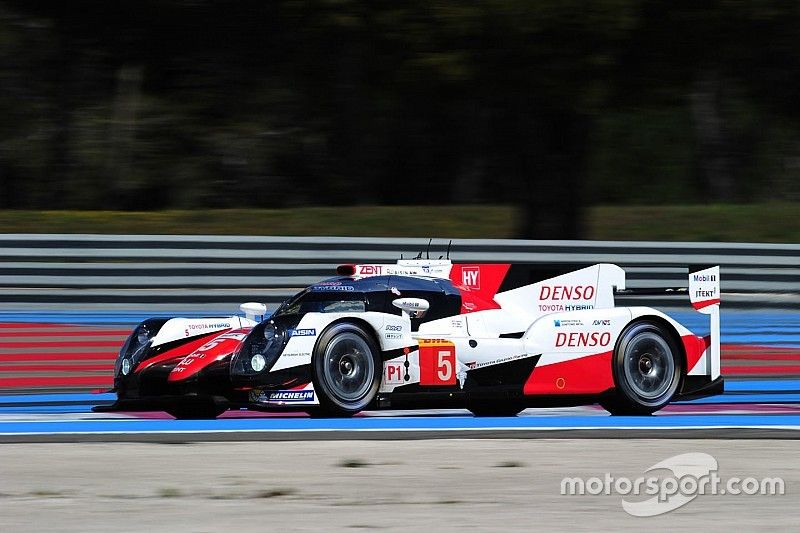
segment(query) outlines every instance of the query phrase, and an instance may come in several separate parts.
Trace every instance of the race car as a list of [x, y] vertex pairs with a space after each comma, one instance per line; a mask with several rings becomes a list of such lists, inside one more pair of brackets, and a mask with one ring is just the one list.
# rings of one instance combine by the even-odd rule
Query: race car
[[164, 410], [179, 418], [212, 418], [231, 408], [305, 411], [316, 416], [351, 416], [363, 410], [393, 408], [466, 408], [479, 416], [512, 416], [531, 406], [566, 406], [599, 403], [613, 415], [651, 414], [674, 400], [721, 394], [719, 327], [719, 267], [690, 268], [688, 288], [658, 289], [654, 292], [687, 293], [693, 307], [710, 318], [710, 336], [698, 337], [667, 315], [649, 307], [615, 307], [615, 296], [654, 291], [626, 289], [624, 269], [612, 264], [598, 264], [565, 272], [556, 267], [503, 264], [454, 264], [448, 259], [412, 259], [390, 264], [352, 264], [339, 266], [336, 277], [306, 287], [262, 321], [266, 306], [252, 302], [241, 306], [246, 317], [149, 319], [137, 326], [121, 350], [115, 368], [116, 403], [99, 410]]

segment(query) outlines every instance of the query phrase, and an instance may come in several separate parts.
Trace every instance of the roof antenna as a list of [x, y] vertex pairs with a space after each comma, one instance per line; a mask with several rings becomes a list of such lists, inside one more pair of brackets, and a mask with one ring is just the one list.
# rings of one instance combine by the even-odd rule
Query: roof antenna
[[432, 243], [432, 238], [430, 238], [429, 241], [426, 251], [426, 259], [430, 259], [430, 255], [429, 255], [431, 243]]
[[446, 257], [449, 261], [450, 257], [450, 250], [452, 242], [452, 239], [451, 239], [448, 244], [446, 253]]

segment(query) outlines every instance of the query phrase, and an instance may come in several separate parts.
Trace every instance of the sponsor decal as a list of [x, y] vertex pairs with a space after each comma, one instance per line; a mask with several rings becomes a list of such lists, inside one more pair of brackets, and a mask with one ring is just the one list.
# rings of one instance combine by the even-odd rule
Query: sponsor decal
[[394, 340], [403, 338], [401, 333], [385, 333], [385, 338], [388, 340]]
[[494, 360], [478, 363], [468, 363], [467, 366], [470, 370], [510, 362], [521, 359], [529, 357], [529, 354], [520, 354], [508, 356]]
[[390, 292], [392, 292], [392, 294], [399, 296], [401, 295], [401, 292], [395, 287], [391, 287]]
[[611, 341], [611, 332], [571, 332], [570, 333], [558, 332], [556, 336], [555, 347], [561, 347], [565, 346], [570, 347], [595, 347], [599, 346], [604, 347], [609, 345]]
[[555, 285], [557, 286], [541, 286], [539, 298], [541, 300], [561, 301], [566, 300], [592, 300], [595, 295], [595, 287], [590, 285], [585, 286], [581, 285], [575, 286]]
[[456, 356], [455, 345], [449, 341], [437, 339], [419, 339], [419, 348], [420, 385], [427, 386], [447, 386], [456, 384]]
[[694, 297], [697, 299], [705, 298], [706, 299], [711, 299], [716, 297], [717, 293], [716, 288], [711, 288], [707, 290], [701, 289], [696, 289], [694, 292]]
[[348, 292], [355, 291], [355, 287], [348, 285], [322, 285], [324, 286], [317, 285], [311, 286], [311, 290], [316, 291], [335, 291]]
[[358, 265], [358, 274], [364, 276], [381, 275], [382, 271], [382, 265]]
[[570, 311], [585, 310], [594, 309], [594, 305], [588, 304], [573, 305], [555, 304], [539, 304], [539, 310], [543, 312], [559, 312]]
[[395, 325], [389, 324], [385, 326], [385, 330], [388, 331], [393, 331], [397, 332], [402, 331], [402, 326], [400, 325]]
[[568, 319], [566, 320], [562, 319], [554, 320], [555, 327], [583, 326], [582, 320]]
[[476, 290], [480, 290], [480, 267], [476, 266], [462, 267], [462, 285], [471, 289]]
[[611, 324], [611, 320], [609, 319], [595, 319], [592, 324], [594, 326], [610, 326]]
[[314, 390], [298, 390], [294, 391], [290, 390], [288, 391], [276, 391], [266, 392], [260, 397], [266, 397], [266, 401], [275, 402], [299, 402], [314, 401]]
[[284, 358], [301, 357], [308, 358], [312, 357], [310, 352], [296, 352], [294, 353], [287, 353], [281, 354], [281, 357]]
[[385, 368], [385, 376], [384, 381], [388, 384], [402, 384], [404, 381], [403, 363], [399, 362], [393, 362], [387, 364]]
[[316, 329], [310, 328], [301, 328], [297, 329], [289, 329], [289, 337], [312, 336], [316, 336]]
[[211, 323], [189, 324], [187, 326], [187, 331], [201, 330], [216, 329], [231, 329], [231, 324], [227, 322], [219, 322], [217, 323]]

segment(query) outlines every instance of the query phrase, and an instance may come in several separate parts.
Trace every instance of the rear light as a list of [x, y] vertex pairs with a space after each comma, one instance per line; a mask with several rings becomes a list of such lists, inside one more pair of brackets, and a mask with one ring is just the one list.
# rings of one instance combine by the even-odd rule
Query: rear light
[[355, 275], [356, 270], [356, 266], [353, 264], [344, 264], [346, 265], [341, 265], [337, 267], [336, 272], [338, 275], [345, 276], [351, 276]]

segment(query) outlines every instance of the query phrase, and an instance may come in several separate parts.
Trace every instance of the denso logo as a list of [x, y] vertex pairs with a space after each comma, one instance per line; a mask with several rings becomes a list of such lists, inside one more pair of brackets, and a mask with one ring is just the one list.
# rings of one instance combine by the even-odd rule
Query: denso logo
[[476, 267], [462, 267], [462, 284], [467, 287], [471, 289], [480, 290], [480, 267], [474, 266]]
[[359, 265], [359, 275], [380, 275], [382, 272], [382, 265]]
[[539, 300], [590, 300], [594, 298], [595, 293], [595, 289], [592, 285], [586, 286], [579, 285], [577, 286], [541, 286]]
[[604, 347], [609, 345], [611, 341], [611, 336], [610, 332], [575, 332], [569, 333], [559, 332], [556, 336], [555, 347], [561, 347], [565, 346], [570, 347], [594, 347], [599, 346]]

